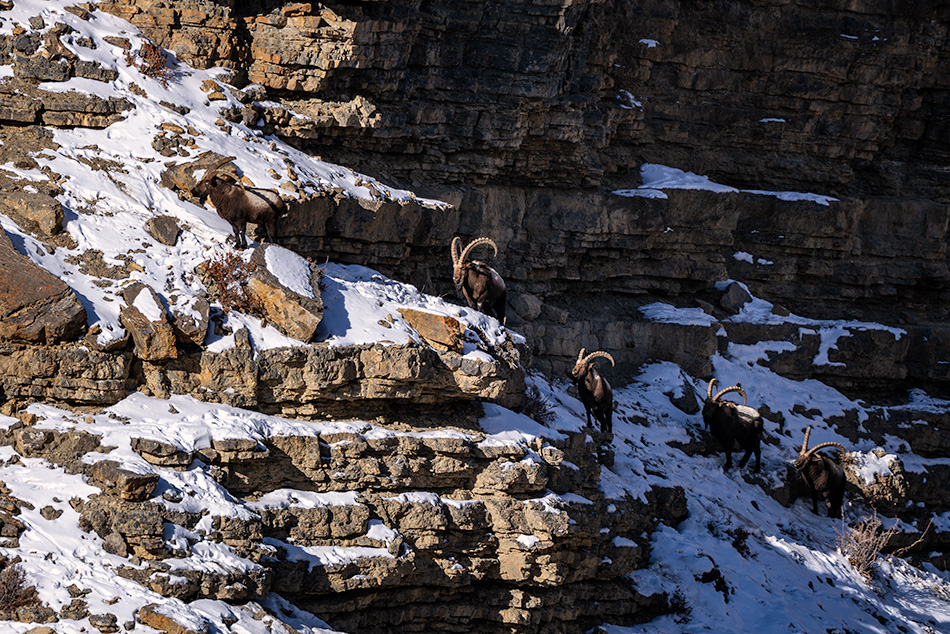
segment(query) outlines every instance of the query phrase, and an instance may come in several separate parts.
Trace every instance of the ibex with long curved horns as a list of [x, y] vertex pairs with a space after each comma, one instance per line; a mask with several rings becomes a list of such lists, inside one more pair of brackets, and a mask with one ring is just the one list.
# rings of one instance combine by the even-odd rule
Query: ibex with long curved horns
[[273, 242], [276, 236], [276, 223], [278, 216], [284, 211], [284, 202], [278, 193], [271, 190], [246, 187], [240, 182], [233, 181], [230, 177], [219, 173], [220, 168], [234, 160], [235, 157], [227, 157], [216, 162], [206, 170], [205, 174], [193, 190], [202, 205], [209, 195], [218, 215], [229, 222], [234, 233], [235, 244], [237, 248], [246, 248], [246, 223], [251, 222], [262, 226], [268, 241]]
[[[738, 464], [739, 468], [743, 468], [754, 452], [756, 461], [752, 472], [758, 472], [760, 468], [760, 444], [763, 433], [763, 423], [760, 415], [756, 410], [745, 405], [746, 395], [741, 386], [737, 385], [726, 388], [713, 395], [713, 390], [717, 380], [712, 378], [707, 388], [707, 396], [702, 412], [703, 422], [722, 447], [726, 455], [724, 470], [728, 471], [732, 466], [732, 452], [736, 441], [746, 453]], [[738, 392], [744, 399], [743, 405], [720, 400], [722, 396], [732, 392]]]
[[483, 245], [491, 246], [496, 256], [499, 249], [491, 239], [484, 237], [476, 238], [462, 250], [460, 238], [455, 237], [451, 244], [451, 250], [453, 262], [453, 279], [457, 292], [461, 293], [470, 307], [495, 318], [504, 325], [505, 320], [507, 293], [505, 282], [495, 270], [479, 260], [467, 260], [473, 249]]
[[608, 353], [603, 351], [595, 351], [585, 356], [585, 349], [581, 349], [571, 373], [572, 378], [577, 388], [581, 400], [585, 408], [587, 420], [587, 426], [591, 427], [591, 413], [600, 424], [601, 433], [612, 433], [612, 421], [613, 405], [612, 390], [608, 381], [598, 373], [593, 361], [597, 358], [605, 358], [615, 365], [614, 361]]
[[[836, 442], [824, 442], [811, 448], [807, 447], [812, 427], [807, 427], [802, 447], [793, 467], [799, 485], [803, 484], [809, 491], [813, 504], [813, 513], [818, 514], [818, 501], [821, 496], [828, 505], [828, 517], [840, 519], [846, 479], [843, 469], [837, 461], [817, 452], [827, 447], [837, 447], [843, 455], [846, 451], [842, 445]], [[790, 504], [799, 496], [801, 486], [790, 487]]]

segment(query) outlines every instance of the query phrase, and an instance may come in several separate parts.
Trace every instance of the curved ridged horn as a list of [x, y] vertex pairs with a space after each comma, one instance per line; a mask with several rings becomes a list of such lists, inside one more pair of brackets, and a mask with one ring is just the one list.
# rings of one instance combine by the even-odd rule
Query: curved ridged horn
[[577, 359], [577, 361], [582, 361], [584, 357], [586, 350], [587, 349], [582, 348], [579, 353]]
[[[615, 368], [615, 363], [612, 357], [607, 352], [601, 351], [595, 351], [582, 358], [582, 360], [579, 356], [579, 361], [585, 363], [589, 363], [593, 359], [598, 357], [602, 357], [608, 359]], [[583, 354], [583, 348], [582, 351]]]
[[746, 394], [742, 388], [737, 385], [736, 387], [739, 389], [735, 390], [743, 397], [743, 405], [747, 405], [747, 398]]
[[451, 252], [453, 263], [453, 267], [457, 269], [460, 264], [460, 257], [461, 253], [460, 238], [456, 236], [453, 239], [451, 245]]
[[804, 456], [808, 449], [808, 443], [811, 431], [811, 426], [808, 426], [805, 431], [803, 444], [800, 450], [799, 457]]
[[716, 383], [717, 383], [717, 379], [713, 378], [712, 378], [709, 383], [707, 389], [707, 400], [712, 400], [713, 396], [712, 397], [712, 392]]
[[230, 156], [220, 159], [207, 168], [201, 179], [196, 186], [202, 184], [216, 173], [219, 168], [237, 159], [235, 156]]
[[819, 450], [828, 447], [838, 447], [842, 453], [846, 453], [847, 450], [839, 443], [830, 441], [821, 443], [807, 450], [807, 452], [800, 455], [799, 460], [803, 462], [806, 461]]
[[484, 237], [479, 237], [474, 240], [465, 247], [460, 256], [460, 263], [464, 263], [472, 250], [477, 247], [485, 244], [489, 245], [493, 248], [495, 257], [497, 256], [498, 250], [497, 246], [490, 238]]
[[739, 392], [743, 396], [745, 404], [745, 393], [741, 387], [738, 384], [719, 391], [713, 398], [713, 402], [718, 402], [721, 397], [726, 394], [732, 392]]

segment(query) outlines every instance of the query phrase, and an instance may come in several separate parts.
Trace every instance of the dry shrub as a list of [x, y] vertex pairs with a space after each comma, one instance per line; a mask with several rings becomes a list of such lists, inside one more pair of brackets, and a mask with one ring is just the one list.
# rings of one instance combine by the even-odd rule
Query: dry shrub
[[225, 255], [217, 257], [202, 264], [199, 273], [204, 283], [215, 300], [220, 303], [226, 315], [232, 310], [250, 314], [260, 314], [264, 311], [259, 298], [249, 292], [247, 283], [249, 276], [253, 271], [254, 265], [246, 262], [232, 250]]
[[875, 513], [874, 517], [865, 516], [853, 527], [843, 524], [837, 535], [836, 544], [839, 550], [868, 583], [872, 581], [875, 569], [880, 565], [882, 550], [897, 532], [896, 528], [885, 529]]
[[541, 394], [536, 386], [531, 385], [526, 389], [525, 402], [522, 413], [526, 415], [542, 425], [549, 426], [555, 421], [555, 414], [549, 403]]
[[26, 576], [18, 564], [12, 563], [3, 556], [0, 560], [0, 612], [7, 612], [23, 606], [34, 605], [38, 603], [38, 596], [34, 587], [28, 585]]
[[124, 54], [127, 65], [136, 68], [145, 75], [158, 80], [166, 89], [171, 76], [171, 68], [169, 64], [167, 52], [159, 46], [155, 46], [150, 41], [144, 40], [138, 52], [132, 51], [130, 46], [125, 49]]

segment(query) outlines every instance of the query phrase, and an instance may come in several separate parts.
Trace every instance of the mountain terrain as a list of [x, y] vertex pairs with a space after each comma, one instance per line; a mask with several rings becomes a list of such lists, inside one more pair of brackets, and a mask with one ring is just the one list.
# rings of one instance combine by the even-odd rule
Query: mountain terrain
[[[0, 9], [0, 621], [13, 634], [137, 631], [176, 634], [364, 632], [938, 632], [950, 630], [950, 374], [947, 286], [949, 13], [941, 3], [520, 1], [451, 3], [164, 0], [7, 0]], [[700, 414], [708, 394], [729, 387], [762, 419], [761, 458], [731, 469]], [[505, 323], [469, 307], [453, 286], [451, 242], [485, 236], [498, 248], [478, 250], [508, 284]], [[233, 226], [200, 193], [214, 176], [281, 197], [274, 236], [263, 221], [248, 224], [248, 249], [236, 248]], [[824, 452], [842, 464], [847, 481], [842, 518], [800, 494], [792, 464], [805, 443], [841, 445]], [[570, 374], [580, 356], [600, 351], [599, 371], [613, 384], [612, 431], [592, 426]]]

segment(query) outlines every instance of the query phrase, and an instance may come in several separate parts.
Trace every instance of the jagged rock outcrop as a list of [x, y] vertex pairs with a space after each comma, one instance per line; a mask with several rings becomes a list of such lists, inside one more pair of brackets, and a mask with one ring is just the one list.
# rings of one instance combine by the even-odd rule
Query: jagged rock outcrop
[[[683, 490], [653, 487], [637, 499], [628, 495], [606, 498], [599, 486], [601, 470], [595, 459], [596, 447], [582, 432], [550, 440], [538, 437], [530, 444], [487, 442], [481, 431], [431, 433], [393, 432], [366, 424], [345, 432], [331, 426], [307, 435], [284, 435], [267, 438], [216, 438], [184, 460], [164, 464], [163, 469], [203, 469], [252, 513], [220, 515], [186, 511], [177, 506], [187, 493], [165, 485], [162, 495], [127, 495], [113, 461], [82, 465], [85, 452], [102, 451], [91, 435], [80, 443], [72, 432], [43, 429], [43, 421], [31, 420], [32, 426], [0, 431], [0, 443], [19, 443], [35, 436], [29, 454], [88, 474], [104, 491], [86, 500], [71, 500], [82, 530], [101, 536], [105, 550], [119, 557], [140, 557], [142, 563], [118, 567], [118, 573], [165, 596], [188, 601], [205, 598], [240, 602], [261, 600], [271, 591], [315, 613], [343, 631], [401, 629], [440, 631], [461, 627], [469, 631], [568, 632], [605, 622], [634, 623], [669, 609], [667, 596], [639, 593], [623, 576], [647, 564], [650, 534], [660, 522], [677, 523], [687, 515]], [[187, 455], [181, 448], [140, 438], [132, 446], [143, 456]], [[194, 555], [213, 547], [244, 567], [199, 565]], [[532, 470], [530, 479], [497, 475]]]
[[164, 356], [157, 363], [146, 360], [138, 371], [132, 353], [95, 351], [79, 345], [50, 348], [8, 344], [0, 346], [0, 389], [13, 412], [19, 403], [39, 401], [106, 406], [117, 402], [138, 388], [159, 396], [188, 393], [200, 399], [303, 417], [360, 416], [385, 414], [395, 407], [439, 408], [453, 402], [462, 403], [484, 399], [517, 408], [524, 400], [524, 369], [499, 360], [487, 361], [465, 358], [454, 352], [441, 352], [421, 345], [366, 345], [331, 348], [324, 346], [253, 350], [246, 329], [236, 334], [236, 346], [221, 353], [176, 349], [177, 358]]
[[[320, 288], [320, 274], [319, 267], [280, 247], [272, 245], [266, 245], [255, 250], [250, 263], [255, 267], [247, 282], [249, 292], [259, 300], [265, 317], [287, 336], [307, 342], [314, 339], [323, 316], [323, 305]], [[309, 270], [309, 276], [304, 276], [306, 281], [299, 290], [290, 289], [269, 270], [270, 253], [278, 253], [282, 250], [284, 258], [291, 257], [297, 262], [298, 266]]]
[[178, 354], [174, 330], [161, 300], [152, 288], [140, 282], [136, 282], [124, 288], [122, 294], [125, 304], [120, 313], [120, 321], [130, 334], [134, 343], [134, 354], [139, 358], [146, 361], [159, 361], [176, 358]]
[[[841, 297], [849, 298], [848, 316], [864, 319], [900, 319], [918, 328], [905, 358], [908, 377], [946, 380], [933, 360], [946, 351], [945, 322], [948, 291], [946, 193], [939, 176], [949, 163], [938, 139], [949, 123], [939, 104], [946, 100], [946, 9], [933, 3], [898, 8], [883, 0], [842, 8], [839, 3], [740, 3], [723, 13], [718, 5], [552, 1], [487, 3], [437, 8], [410, 0], [394, 3], [296, 3], [265, 10], [195, 0], [186, 6], [123, 0], [101, 6], [130, 20], [192, 62], [231, 65], [236, 81], [256, 82], [231, 118], [276, 134], [334, 161], [404, 182], [417, 192], [453, 202], [448, 214], [380, 200], [373, 204], [323, 197], [302, 204], [281, 227], [284, 243], [306, 254], [330, 253], [439, 292], [451, 291], [444, 250], [453, 236], [489, 235], [502, 246], [498, 268], [509, 282], [510, 324], [529, 336], [540, 369], [560, 372], [577, 346], [607, 350], [630, 369], [645, 360], [637, 311], [640, 295], [672, 296], [689, 306], [695, 297], [716, 304], [711, 284], [731, 277], [747, 282], [755, 295], [812, 317], [838, 317]], [[667, 198], [624, 197], [608, 192], [639, 185], [638, 169], [645, 161], [690, 170], [741, 188], [815, 192], [841, 198], [827, 206], [741, 192], [667, 191]]]
[[21, 342], [49, 344], [76, 339], [86, 327], [86, 312], [73, 291], [59, 279], [18, 252], [4, 231], [0, 230], [0, 346], [5, 342]]

